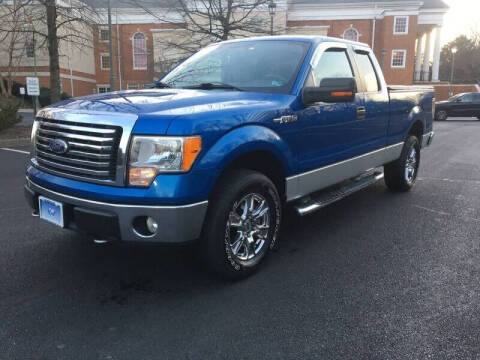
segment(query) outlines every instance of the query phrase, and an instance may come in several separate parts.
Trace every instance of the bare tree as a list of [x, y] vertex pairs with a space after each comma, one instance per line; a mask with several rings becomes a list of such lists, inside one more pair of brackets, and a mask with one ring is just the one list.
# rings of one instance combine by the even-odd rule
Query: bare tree
[[122, 0], [126, 4], [131, 4], [165, 23], [169, 23], [177, 30], [183, 30], [174, 36], [165, 36], [160, 39], [159, 45], [170, 55], [156, 64], [157, 70], [163, 71], [180, 59], [189, 55], [205, 45], [234, 38], [248, 37], [254, 35], [270, 33], [268, 10], [268, 0], [165, 0], [160, 7], [158, 0]]
[[2, 97], [12, 97], [13, 80], [13, 76], [21, 61], [24, 56], [25, 46], [25, 33], [22, 31], [23, 27], [23, 18], [18, 10], [18, 9], [21, 4], [15, 1], [10, 4], [6, 4], [0, 8], [0, 23], [2, 23], [2, 28], [8, 29], [8, 31], [0, 31], [0, 51], [4, 54], [6, 54], [2, 60], [1, 65], [5, 73], [5, 77], [0, 70], [0, 93]]
[[28, 34], [36, 39], [34, 45], [34, 51], [48, 47], [50, 78], [50, 90], [51, 101], [55, 102], [60, 100], [60, 54], [59, 50], [61, 42], [68, 42], [77, 47], [93, 46], [92, 39], [92, 26], [98, 22], [98, 16], [93, 8], [78, 0], [69, 0], [68, 3], [63, 0], [12, 0], [11, 2], [15, 4], [14, 10], [7, 15], [11, 18], [18, 18], [22, 19], [22, 26], [14, 29], [3, 21], [0, 25], [0, 34], [4, 34], [9, 37], [16, 33], [20, 33], [25, 36]]

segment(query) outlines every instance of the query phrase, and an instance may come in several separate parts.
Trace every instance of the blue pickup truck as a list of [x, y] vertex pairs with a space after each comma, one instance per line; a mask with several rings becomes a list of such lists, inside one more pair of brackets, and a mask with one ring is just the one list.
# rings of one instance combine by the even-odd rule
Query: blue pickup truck
[[372, 50], [364, 44], [323, 37], [283, 37], [279, 36], [228, 41], [208, 46], [182, 62], [149, 89], [115, 92], [71, 99], [40, 110], [33, 125], [31, 163], [27, 170], [25, 193], [35, 215], [58, 226], [81, 232], [99, 241], [118, 241], [180, 243], [197, 240], [202, 258], [217, 272], [229, 278], [241, 278], [255, 271], [278, 239], [285, 209], [292, 209], [300, 215], [306, 215], [383, 178], [389, 189], [400, 192], [411, 190], [418, 173], [421, 150], [433, 141], [434, 92], [430, 87], [387, 86]]

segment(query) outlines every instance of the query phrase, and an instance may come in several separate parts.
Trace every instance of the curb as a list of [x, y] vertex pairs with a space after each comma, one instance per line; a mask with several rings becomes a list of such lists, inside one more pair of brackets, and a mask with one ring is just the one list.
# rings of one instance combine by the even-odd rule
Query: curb
[[13, 139], [0, 139], [0, 147], [8, 147], [23, 146], [27, 146], [31, 144], [31, 139], [29, 138], [15, 138]]

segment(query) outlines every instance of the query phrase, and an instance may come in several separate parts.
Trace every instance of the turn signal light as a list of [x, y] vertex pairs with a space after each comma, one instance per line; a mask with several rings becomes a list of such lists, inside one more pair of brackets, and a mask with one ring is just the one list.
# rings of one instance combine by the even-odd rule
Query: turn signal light
[[331, 92], [331, 96], [333, 97], [337, 97], [352, 96], [353, 94], [353, 92], [349, 91], [351, 92], [345, 91], [346, 92], [338, 91], [336, 92]]
[[201, 137], [190, 137], [185, 139], [183, 150], [183, 156], [182, 171], [188, 171], [191, 167], [202, 148]]

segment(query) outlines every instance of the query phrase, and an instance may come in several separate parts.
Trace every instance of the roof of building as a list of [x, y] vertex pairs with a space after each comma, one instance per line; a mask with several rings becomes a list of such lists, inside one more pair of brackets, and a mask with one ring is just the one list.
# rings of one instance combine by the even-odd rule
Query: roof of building
[[[413, 0], [377, 0], [379, 1], [371, 0], [312, 0], [290, 0], [291, 3], [298, 4], [321, 4], [325, 5], [332, 4], [355, 4], [370, 3], [368, 4], [377, 3], [396, 2], [400, 3], [405, 2], [410, 2]], [[422, 8], [429, 9], [433, 8], [438, 9], [449, 9], [448, 5], [442, 0], [421, 0], [423, 4]]]
[[[168, 7], [174, 5], [178, 5], [178, 0], [111, 0], [111, 8], [134, 8], [139, 6], [136, 4], [141, 4], [141, 6], [150, 7]], [[374, 3], [397, 2], [399, 3], [413, 1], [411, 0], [335, 0], [287, 0], [288, 2], [296, 4], [320, 4], [325, 5], [332, 4], [358, 4], [367, 3], [371, 4]], [[427, 9], [448, 9], [448, 7], [443, 0], [421, 0], [423, 4], [422, 8]], [[104, 0], [84, 0], [82, 1], [95, 8], [106, 8], [108, 3]]]

